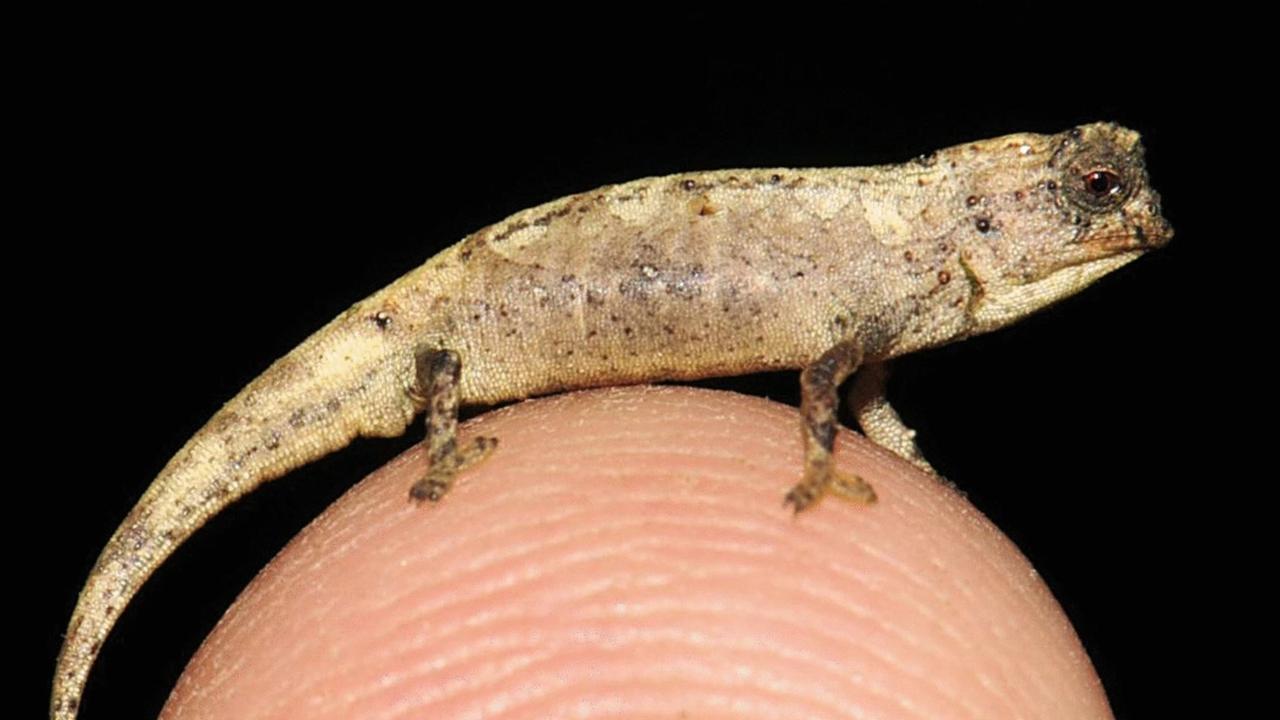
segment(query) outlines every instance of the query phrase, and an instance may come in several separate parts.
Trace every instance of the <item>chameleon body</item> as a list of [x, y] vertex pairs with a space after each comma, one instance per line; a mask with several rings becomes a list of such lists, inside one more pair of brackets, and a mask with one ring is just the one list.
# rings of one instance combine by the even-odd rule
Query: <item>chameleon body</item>
[[173, 457], [108, 542], [81, 592], [55, 672], [51, 716], [74, 718], [89, 668], [117, 617], [152, 571], [206, 520], [257, 486], [364, 436], [398, 436], [425, 410], [431, 470], [409, 492], [416, 500], [439, 500], [459, 470], [493, 450], [497, 441], [485, 437], [464, 448], [456, 443], [456, 409], [584, 387], [720, 376], [789, 368], [802, 369], [802, 430], [807, 454], [802, 479], [784, 498], [798, 512], [830, 490], [863, 502], [875, 501], [873, 489], [859, 478], [835, 473], [831, 459], [838, 386], [859, 368], [850, 403], [869, 437], [926, 468], [907, 429], [883, 398], [886, 359], [998, 328], [1070, 294], [1172, 237], [1148, 182], [1137, 133], [1111, 124], [1092, 124], [1054, 135], [1018, 134], [951, 147], [901, 165], [860, 168], [748, 170], [689, 173], [610, 186], [543, 204], [474, 233], [342, 314], [274, 364], [233, 398]]

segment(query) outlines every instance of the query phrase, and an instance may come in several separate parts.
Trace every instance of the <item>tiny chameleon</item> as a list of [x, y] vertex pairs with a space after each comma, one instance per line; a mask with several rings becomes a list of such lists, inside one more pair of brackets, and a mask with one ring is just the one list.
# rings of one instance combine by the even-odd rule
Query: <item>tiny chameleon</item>
[[1054, 135], [1016, 134], [949, 147], [900, 165], [857, 168], [724, 170], [643, 179], [573, 195], [516, 214], [467, 237], [342, 314], [275, 363], [228, 402], [171, 459], [111, 537], [85, 582], [65, 637], [53, 683], [51, 718], [75, 718], [90, 667], [117, 618], [152, 572], [205, 521], [254, 488], [365, 436], [398, 436], [424, 411], [429, 469], [407, 491], [414, 501], [438, 502], [445, 497], [459, 472], [495, 451], [496, 437], [457, 443], [457, 416], [460, 405], [485, 405], [578, 388], [800, 369], [804, 469], [783, 502], [799, 513], [830, 493], [869, 505], [877, 498], [871, 486], [858, 476], [836, 471], [832, 457], [839, 386], [857, 370], [847, 402], [865, 435], [928, 471], [909, 430], [884, 398], [886, 360], [1002, 327], [1073, 293], [1172, 238], [1156, 192], [1149, 186], [1139, 134], [1110, 123], [1094, 123]]

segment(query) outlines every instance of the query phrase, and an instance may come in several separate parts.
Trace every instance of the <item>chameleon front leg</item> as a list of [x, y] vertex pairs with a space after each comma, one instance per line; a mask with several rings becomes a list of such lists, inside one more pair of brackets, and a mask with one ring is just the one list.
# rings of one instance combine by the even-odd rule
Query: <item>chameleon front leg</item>
[[921, 453], [914, 440], [916, 432], [905, 425], [886, 399], [885, 391], [889, 373], [886, 363], [873, 363], [865, 366], [859, 370], [848, 396], [848, 402], [864, 434], [875, 443], [891, 451], [929, 473], [937, 474]]
[[828, 489], [857, 502], [867, 504], [875, 502], [876, 496], [871, 486], [858, 476], [837, 472], [832, 455], [836, 426], [839, 387], [861, 364], [863, 354], [861, 346], [856, 340], [850, 339], [837, 344], [828, 350], [816, 361], [805, 368], [801, 374], [801, 409], [805, 448], [805, 465], [803, 479], [786, 494], [784, 503], [793, 506], [795, 512], [802, 511], [820, 499]]
[[461, 364], [458, 354], [454, 351], [423, 348], [417, 351], [415, 358], [416, 384], [412, 393], [415, 400], [426, 407], [426, 437], [429, 465], [426, 475], [410, 488], [410, 497], [415, 501], [429, 500], [433, 502], [440, 500], [451, 487], [458, 472], [486, 457], [498, 443], [494, 437], [476, 437], [467, 448], [459, 449], [457, 441], [458, 411], [460, 403], [459, 383]]

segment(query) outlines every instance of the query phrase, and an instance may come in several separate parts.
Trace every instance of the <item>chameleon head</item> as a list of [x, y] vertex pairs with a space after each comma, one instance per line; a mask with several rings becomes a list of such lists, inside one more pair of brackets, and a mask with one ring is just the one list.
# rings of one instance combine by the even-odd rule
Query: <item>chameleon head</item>
[[975, 169], [973, 184], [964, 202], [969, 207], [973, 225], [960, 244], [960, 261], [975, 292], [969, 309], [972, 333], [995, 329], [1079, 291], [1107, 273], [1168, 242], [1174, 231], [1161, 215], [1159, 195], [1150, 187], [1143, 160], [1143, 150], [1137, 133], [1110, 123], [1095, 123], [1055, 135], [1014, 135], [956, 149], [978, 158], [998, 158]]

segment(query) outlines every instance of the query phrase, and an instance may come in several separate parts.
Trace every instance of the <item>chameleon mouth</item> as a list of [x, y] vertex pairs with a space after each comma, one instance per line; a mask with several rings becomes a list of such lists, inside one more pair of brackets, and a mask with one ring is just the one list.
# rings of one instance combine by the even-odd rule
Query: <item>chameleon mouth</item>
[[1087, 236], [1078, 243], [1089, 250], [1091, 259], [1132, 251], [1141, 252], [1161, 247], [1167, 244], [1173, 235], [1172, 229], [1166, 221], [1160, 220], [1159, 222], [1137, 223], [1124, 227], [1123, 230]]
[[1041, 278], [1022, 285], [1027, 294], [1045, 299], [1045, 304], [1061, 297], [1077, 292], [1103, 276], [1143, 255], [1148, 249], [1144, 246], [1135, 246], [1132, 236], [1124, 236], [1104, 248], [1097, 248], [1098, 252], [1086, 258], [1069, 263]]
[[[971, 311], [975, 331], [984, 332], [1004, 326], [1028, 314], [1075, 294], [1105, 275], [1145, 254], [1147, 247], [1109, 250], [1087, 258], [1070, 262], [1040, 278], [1006, 286], [997, 292], [987, 292], [980, 297]], [[1132, 235], [1121, 236], [1132, 244]]]

